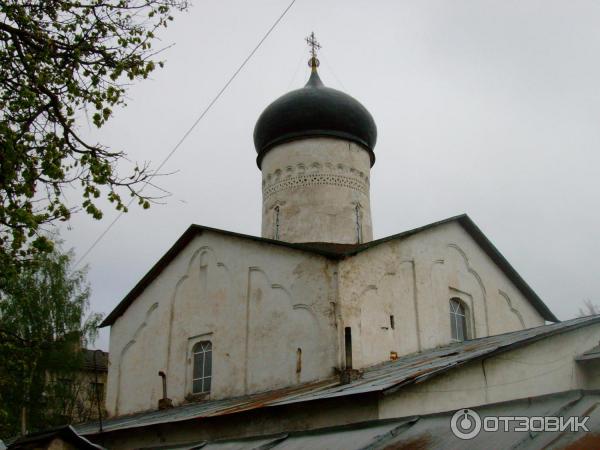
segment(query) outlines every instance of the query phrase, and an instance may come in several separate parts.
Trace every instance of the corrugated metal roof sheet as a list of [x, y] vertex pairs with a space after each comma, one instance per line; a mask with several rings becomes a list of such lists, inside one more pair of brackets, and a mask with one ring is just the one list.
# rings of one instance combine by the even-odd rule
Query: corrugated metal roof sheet
[[242, 450], [265, 449], [271, 448], [278, 443], [286, 439], [289, 435], [285, 434], [285, 435], [273, 437], [273, 436], [255, 439], [247, 439], [231, 440], [210, 442], [199, 448], [203, 450]]
[[[369, 448], [373, 450], [388, 449], [403, 449], [444, 450], [450, 448], [458, 448], [466, 450], [511, 449], [527, 450], [546, 449], [585, 449], [600, 448], [600, 409], [596, 407], [600, 401], [600, 395], [596, 392], [571, 391], [567, 393], [554, 394], [547, 396], [501, 403], [474, 409], [482, 418], [495, 416], [522, 417], [544, 416], [577, 417], [590, 416], [586, 424], [590, 431], [589, 433], [582, 431], [577, 433], [563, 432], [529, 432], [515, 431], [516, 422], [511, 422], [508, 431], [482, 432], [472, 440], [461, 440], [454, 436], [450, 428], [450, 420], [452, 413], [422, 417], [410, 427], [403, 430], [395, 436]], [[285, 447], [274, 447], [278, 450], [285, 450]]]
[[[529, 450], [548, 449], [600, 449], [600, 405], [600, 393], [588, 391], [571, 391], [550, 395], [489, 405], [475, 409], [482, 419], [493, 416], [524, 417], [544, 416], [577, 417], [589, 416], [586, 425], [591, 432], [531, 432], [515, 431], [515, 422], [510, 423], [508, 431], [487, 432], [483, 430], [471, 440], [462, 440], [453, 435], [450, 424], [453, 411], [447, 413], [377, 421], [287, 434], [276, 436], [255, 437], [246, 439], [222, 440], [211, 442], [167, 447], [173, 449], [234, 450], [294, 450], [315, 449], [338, 450], [431, 450], [462, 449], [468, 450], [511, 449]], [[158, 450], [157, 446], [139, 450]]]
[[286, 439], [282, 440], [270, 448], [290, 450], [322, 449], [335, 450], [362, 449], [382, 440], [386, 437], [397, 431], [401, 428], [408, 425], [411, 421], [400, 420], [402, 421], [386, 421], [376, 422], [364, 427], [356, 426], [337, 427], [329, 430], [300, 433], [291, 433]]
[[585, 352], [576, 358], [578, 361], [595, 360], [600, 359], [600, 345], [598, 345]]
[[[373, 392], [391, 393], [409, 384], [418, 383], [479, 358], [486, 357], [518, 347], [552, 335], [600, 322], [600, 314], [567, 321], [513, 332], [471, 340], [401, 357], [397, 360], [383, 363], [366, 369], [361, 378], [347, 384], [340, 384], [337, 379], [330, 379], [249, 396], [190, 404], [160, 411], [154, 411], [115, 418], [104, 421], [103, 426], [105, 432], [188, 420], [204, 417], [218, 416], [265, 407]], [[99, 430], [96, 422], [76, 426], [79, 433], [86, 434], [94, 434]]]
[[139, 450], [195, 450], [199, 449], [206, 450], [237, 450], [268, 449], [277, 443], [287, 438], [289, 434], [282, 434], [277, 436], [255, 437], [240, 439], [232, 439], [209, 442], [205, 441], [199, 441], [180, 444], [172, 444], [147, 447]]
[[[338, 380], [331, 379], [263, 393], [241, 397], [187, 404], [178, 407], [162, 410], [158, 410], [123, 416], [103, 421], [103, 428], [105, 432], [110, 431], [149, 426], [159, 424], [183, 421], [197, 418], [219, 416], [269, 406], [276, 400], [283, 398], [289, 399], [310, 392], [316, 391], [326, 386], [334, 386], [339, 384]], [[95, 434], [98, 430], [98, 422], [90, 422], [78, 425], [75, 428], [83, 435]]]

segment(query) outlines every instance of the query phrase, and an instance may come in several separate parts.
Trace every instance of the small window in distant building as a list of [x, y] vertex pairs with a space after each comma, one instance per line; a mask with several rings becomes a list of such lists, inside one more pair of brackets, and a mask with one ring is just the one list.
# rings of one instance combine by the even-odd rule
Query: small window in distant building
[[464, 341], [467, 337], [467, 315], [465, 307], [460, 299], [452, 298], [450, 301], [450, 309], [451, 331], [452, 340], [459, 342]]
[[210, 341], [201, 341], [194, 345], [192, 350], [193, 356], [193, 362], [192, 393], [197, 394], [206, 393], [210, 392], [212, 375], [212, 345]]

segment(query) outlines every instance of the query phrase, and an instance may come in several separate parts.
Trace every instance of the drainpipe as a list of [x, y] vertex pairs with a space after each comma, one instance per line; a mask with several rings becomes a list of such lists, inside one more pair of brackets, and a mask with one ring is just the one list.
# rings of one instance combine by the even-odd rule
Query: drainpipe
[[162, 379], [162, 385], [163, 397], [159, 400], [158, 405], [158, 409], [161, 410], [167, 409], [173, 407], [173, 403], [172, 400], [167, 397], [166, 375], [164, 371], [159, 371], [158, 374]]

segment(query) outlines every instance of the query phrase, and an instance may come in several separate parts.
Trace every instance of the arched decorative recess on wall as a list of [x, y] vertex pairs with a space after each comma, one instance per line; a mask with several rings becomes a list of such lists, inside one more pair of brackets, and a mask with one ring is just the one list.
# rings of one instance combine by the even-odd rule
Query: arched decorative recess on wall
[[[265, 342], [260, 339], [253, 339], [253, 336], [263, 336], [266, 330], [267, 323], [274, 328], [269, 328], [268, 334], [289, 333], [293, 335], [311, 337], [304, 342], [289, 342], [279, 339], [270, 350], [275, 353], [290, 356], [293, 364], [288, 368], [291, 376], [296, 379], [296, 352], [298, 347], [302, 347], [303, 351], [308, 355], [314, 355], [316, 350], [307, 342], [318, 342], [321, 329], [317, 314], [312, 305], [296, 302], [290, 289], [283, 285], [272, 281], [268, 273], [260, 267], [251, 265], [248, 269], [248, 280], [246, 298], [244, 391], [249, 392], [253, 383], [257, 382], [250, 367], [255, 361], [256, 353]], [[262, 308], [262, 313], [257, 316], [255, 311]], [[296, 328], [295, 334], [290, 331], [289, 327]], [[313, 359], [306, 359], [307, 365]], [[285, 372], [285, 367], [281, 372]]]
[[523, 329], [527, 328], [526, 327], [524, 320], [521, 313], [512, 305], [512, 302], [509, 296], [503, 291], [499, 289], [499, 293], [505, 300], [509, 309], [518, 319]]
[[479, 286], [481, 290], [484, 305], [485, 321], [486, 331], [486, 335], [490, 335], [489, 324], [489, 317], [488, 306], [487, 293], [481, 277], [476, 270], [472, 267], [465, 251], [456, 244], [451, 243], [446, 246], [456, 251], [462, 258], [466, 267], [468, 272], [473, 276]]
[[131, 338], [123, 348], [120, 353], [118, 359], [117, 381], [116, 383], [117, 387], [115, 403], [115, 414], [119, 414], [119, 407], [121, 387], [122, 367], [125, 357], [129, 351], [136, 343], [144, 329], [148, 324], [151, 317], [158, 307], [159, 305], [157, 301], [150, 306], [145, 315], [143, 322], [137, 327]]
[[175, 319], [175, 310], [177, 301], [180, 292], [185, 283], [190, 280], [196, 263], [198, 263], [198, 275], [202, 285], [203, 293], [200, 297], [204, 298], [206, 294], [207, 284], [207, 280], [203, 273], [203, 267], [208, 266], [202, 262], [206, 255], [210, 255], [216, 267], [220, 268], [226, 273], [229, 280], [228, 286], [233, 286], [230, 272], [226, 264], [220, 261], [215, 251], [212, 247], [204, 245], [194, 251], [188, 262], [185, 274], [180, 277], [176, 283], [169, 302], [169, 317], [167, 334], [168, 335], [165, 354], [165, 361], [164, 365], [168, 374], [170, 370], [171, 360], [172, 337], [173, 323]]

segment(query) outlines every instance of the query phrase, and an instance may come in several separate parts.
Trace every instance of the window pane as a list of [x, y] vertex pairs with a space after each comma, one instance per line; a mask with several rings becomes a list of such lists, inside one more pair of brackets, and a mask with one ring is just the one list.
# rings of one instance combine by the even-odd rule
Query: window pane
[[212, 372], [212, 351], [205, 352], [203, 377], [207, 377], [211, 376]]
[[195, 354], [194, 355], [194, 360], [193, 377], [194, 379], [201, 378], [203, 375], [203, 367], [204, 353], [197, 353]]
[[204, 379], [204, 391], [202, 392], [210, 392], [211, 386], [211, 377], [208, 377]]
[[458, 315], [456, 316], [457, 328], [457, 338], [460, 342], [464, 340], [464, 316]]
[[193, 393], [201, 393], [202, 391], [202, 380], [200, 379], [193, 381]]
[[456, 321], [455, 314], [453, 313], [450, 314], [451, 326], [451, 335], [452, 339], [457, 339]]

